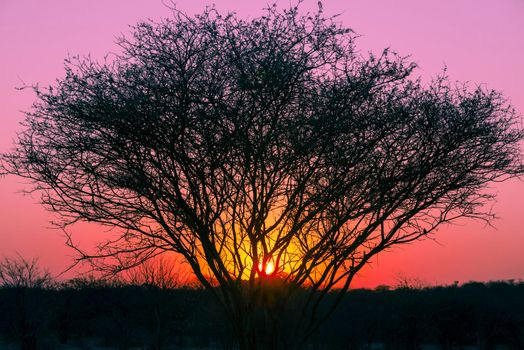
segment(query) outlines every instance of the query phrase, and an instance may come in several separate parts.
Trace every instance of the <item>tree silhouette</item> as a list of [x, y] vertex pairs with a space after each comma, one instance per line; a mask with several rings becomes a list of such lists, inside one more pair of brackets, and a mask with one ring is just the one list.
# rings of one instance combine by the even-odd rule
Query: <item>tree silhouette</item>
[[0, 286], [6, 288], [47, 288], [51, 286], [53, 282], [53, 278], [48, 271], [42, 270], [38, 264], [38, 259], [34, 258], [30, 260], [25, 258], [17, 253], [16, 257], [3, 257], [0, 261]]
[[[350, 285], [352, 278], [374, 255], [397, 244], [408, 243], [433, 232], [441, 224], [462, 217], [491, 219], [482, 207], [491, 197], [484, 185], [523, 173], [519, 143], [523, 136], [516, 113], [498, 92], [451, 84], [444, 74], [426, 85], [411, 77], [416, 65], [387, 49], [380, 55], [363, 56], [355, 49], [355, 34], [322, 14], [321, 5], [316, 13], [301, 15], [297, 6], [283, 11], [272, 5], [262, 17], [247, 21], [230, 14], [224, 17], [211, 8], [193, 18], [175, 10], [173, 18], [158, 23], [148, 22], [135, 25], [132, 38], [118, 40], [122, 52], [101, 63], [85, 58], [66, 59], [66, 76], [48, 89], [36, 89], [38, 100], [27, 116], [15, 150], [3, 156], [3, 171], [32, 180], [45, 206], [61, 215], [63, 228], [78, 221], [89, 221], [119, 229], [119, 236], [101, 244], [97, 253], [84, 253], [71, 239], [68, 243], [101, 268], [127, 269], [168, 250], [181, 254], [201, 284], [213, 293], [223, 308], [242, 349], [271, 348], [296, 340], [299, 347], [327, 316]], [[339, 295], [327, 306], [321, 303], [335, 286]], [[286, 310], [301, 311], [293, 321], [283, 316]]]
[[[161, 350], [167, 345], [170, 340], [174, 338], [171, 334], [174, 333], [173, 324], [168, 322], [175, 317], [177, 330], [182, 329], [188, 318], [187, 311], [183, 306], [184, 299], [177, 304], [174, 299], [172, 293], [174, 289], [190, 285], [187, 270], [183, 270], [175, 257], [160, 256], [146, 261], [134, 268], [126, 270], [126, 280], [133, 285], [141, 286], [147, 308], [143, 313], [147, 316], [147, 323], [151, 329], [149, 339], [148, 350]], [[181, 340], [181, 334], [178, 339]]]
[[44, 307], [42, 305], [45, 301], [45, 290], [52, 287], [54, 283], [52, 276], [45, 270], [40, 268], [37, 258], [27, 259], [20, 255], [13, 257], [3, 257], [0, 261], [0, 288], [5, 289], [7, 296], [6, 300], [10, 301], [8, 309], [8, 328], [13, 337], [20, 341], [21, 350], [36, 350], [38, 347], [39, 339], [45, 332], [47, 317]]

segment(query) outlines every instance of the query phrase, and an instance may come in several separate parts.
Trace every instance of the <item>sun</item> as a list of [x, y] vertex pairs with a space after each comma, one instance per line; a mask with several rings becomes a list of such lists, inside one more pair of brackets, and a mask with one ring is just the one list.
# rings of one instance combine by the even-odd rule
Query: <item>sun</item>
[[265, 269], [265, 271], [266, 275], [270, 275], [271, 274], [275, 271], [275, 267], [273, 262], [269, 261], [266, 266]]
[[275, 271], [275, 265], [273, 261], [268, 261], [264, 267], [262, 262], [259, 262], [258, 269], [261, 272], [265, 275], [268, 276], [274, 273]]

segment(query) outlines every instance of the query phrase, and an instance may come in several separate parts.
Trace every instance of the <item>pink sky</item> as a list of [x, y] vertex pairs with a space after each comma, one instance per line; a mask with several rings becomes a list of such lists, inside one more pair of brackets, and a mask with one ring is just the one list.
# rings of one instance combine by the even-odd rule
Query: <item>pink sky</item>
[[[357, 44], [362, 52], [379, 51], [388, 46], [404, 55], [409, 55], [421, 67], [416, 73], [426, 78], [434, 76], [446, 64], [451, 80], [466, 81], [502, 91], [522, 115], [524, 108], [524, 2], [520, 0], [442, 0], [438, 1], [402, 0], [339, 0], [325, 1], [324, 8], [327, 14], [340, 13], [339, 21], [362, 35]], [[114, 38], [128, 31], [128, 25], [147, 18], [157, 19], [171, 15], [170, 11], [158, 0], [1, 0], [0, 5], [0, 153], [9, 150], [23, 117], [21, 110], [28, 110], [35, 97], [29, 90], [17, 91], [14, 87], [35, 83], [46, 85], [63, 75], [63, 59], [69, 54], [91, 55], [98, 58], [115, 49]], [[435, 237], [437, 241], [428, 240], [401, 247], [392, 252], [383, 254], [362, 272], [354, 286], [374, 287], [379, 284], [395, 285], [399, 275], [419, 278], [430, 284], [446, 284], [455, 281], [510, 279], [524, 279], [524, 232], [522, 228], [524, 181], [513, 180], [492, 188], [499, 194], [494, 209], [500, 218], [492, 229], [479, 222], [465, 221], [458, 225], [442, 227]], [[12, 177], [0, 178], [0, 256], [18, 252], [27, 257], [39, 256], [41, 264], [57, 274], [71, 261], [72, 251], [66, 248], [60, 232], [50, 229], [49, 221], [54, 217], [38, 204], [38, 196], [23, 196], [16, 192], [23, 187], [22, 180]], [[216, 0], [218, 10], [233, 11], [244, 17], [256, 17], [270, 0], [237, 1]], [[190, 14], [200, 11], [213, 1], [186, 0], [177, 2], [178, 8]], [[93, 242], [93, 237], [104, 237], [96, 226], [83, 225], [76, 229], [82, 242]], [[303, 10], [315, 8], [317, 2], [308, 0], [302, 5]], [[280, 6], [288, 6], [289, 1], [279, 1]]]

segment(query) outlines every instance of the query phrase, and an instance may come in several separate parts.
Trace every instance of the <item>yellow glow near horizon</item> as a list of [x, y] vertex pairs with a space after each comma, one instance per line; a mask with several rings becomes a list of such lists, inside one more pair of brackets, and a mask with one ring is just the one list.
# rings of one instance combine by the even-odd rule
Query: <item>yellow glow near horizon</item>
[[[319, 243], [324, 245], [322, 234], [315, 225], [304, 228], [304, 232], [299, 232], [291, 237], [286, 237], [286, 232], [291, 228], [289, 220], [280, 220], [280, 207], [269, 212], [262, 227], [274, 227], [271, 231], [264, 232], [264, 236], [250, 236], [246, 231], [246, 227], [250, 226], [251, 220], [245, 219], [241, 225], [238, 213], [234, 219], [231, 213], [224, 211], [222, 221], [223, 225], [218, 223], [214, 229], [216, 248], [226, 272], [233, 278], [245, 281], [261, 278], [276, 278], [288, 281], [300, 280], [302, 285], [314, 282], [320, 278], [333, 258], [329, 256], [312, 258], [307, 252], [308, 247], [316, 247]], [[212, 283], [218, 283], [214, 279], [214, 272], [207, 266], [208, 262], [202, 248], [202, 254], [198, 258], [204, 274]], [[300, 279], [305, 270], [309, 274], [307, 279]], [[256, 245], [252, 243], [252, 239], [257, 239]], [[282, 239], [286, 240], [284, 245]]]

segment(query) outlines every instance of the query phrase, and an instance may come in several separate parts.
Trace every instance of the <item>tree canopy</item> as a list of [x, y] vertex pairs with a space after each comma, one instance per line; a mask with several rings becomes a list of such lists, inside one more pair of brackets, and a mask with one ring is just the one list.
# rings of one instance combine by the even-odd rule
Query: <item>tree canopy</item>
[[[524, 137], [518, 115], [499, 92], [451, 83], [444, 73], [426, 85], [412, 75], [417, 66], [388, 49], [378, 55], [358, 53], [354, 33], [320, 11], [302, 16], [297, 6], [283, 11], [272, 5], [262, 17], [248, 21], [210, 9], [193, 17], [176, 11], [171, 19], [136, 24], [131, 37], [118, 40], [121, 52], [101, 63], [89, 58], [66, 59], [66, 76], [48, 89], [36, 89], [37, 101], [28, 113], [15, 150], [2, 156], [3, 171], [31, 179], [45, 206], [61, 215], [63, 227], [79, 221], [91, 221], [120, 229], [120, 238], [100, 244], [100, 251], [81, 258], [98, 258], [103, 267], [108, 258], [117, 258], [119, 270], [130, 267], [168, 250], [182, 255], [202, 285], [213, 291], [227, 312], [243, 347], [253, 349], [261, 338], [256, 327], [257, 308], [263, 308], [271, 319], [278, 319], [278, 309], [303, 288], [308, 290], [303, 309], [309, 320], [300, 319], [296, 328], [308, 335], [323, 318], [315, 313], [324, 295], [335, 286], [344, 292], [359, 269], [380, 251], [430, 234], [440, 225], [460, 217], [491, 219], [483, 204], [494, 197], [485, 190], [487, 184], [523, 174], [519, 142]], [[280, 291], [274, 302], [268, 294], [276, 290]]]

